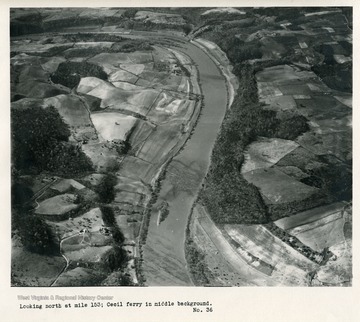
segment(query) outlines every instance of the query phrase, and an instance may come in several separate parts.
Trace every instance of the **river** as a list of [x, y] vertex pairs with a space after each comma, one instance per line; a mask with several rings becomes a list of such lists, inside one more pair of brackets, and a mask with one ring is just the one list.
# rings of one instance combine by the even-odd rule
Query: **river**
[[201, 49], [190, 43], [181, 44], [181, 48], [176, 48], [191, 57], [199, 69], [200, 82], [204, 97], [204, 106], [201, 115], [192, 135], [182, 150], [169, 164], [165, 178], [162, 182], [158, 202], [165, 200], [169, 203], [169, 216], [158, 226], [158, 212], [155, 206], [152, 212], [146, 243], [143, 248], [143, 270], [146, 280], [145, 284], [151, 286], [181, 286], [192, 285], [191, 279], [186, 264], [184, 249], [186, 226], [191, 209], [209, 167], [212, 150], [223, 119], [226, 111], [227, 103], [227, 91], [225, 83], [225, 79], [213, 61]]

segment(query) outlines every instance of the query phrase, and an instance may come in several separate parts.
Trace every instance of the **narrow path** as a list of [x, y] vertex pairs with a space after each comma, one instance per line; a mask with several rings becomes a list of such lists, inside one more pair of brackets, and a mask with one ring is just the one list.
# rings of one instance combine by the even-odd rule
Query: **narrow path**
[[54, 286], [54, 285], [58, 280], [62, 274], [66, 271], [70, 263], [69, 259], [66, 257], [62, 251], [62, 243], [66, 240], [78, 235], [80, 235], [80, 233], [75, 233], [77, 234], [74, 234], [65, 238], [60, 241], [60, 246], [59, 244], [60, 252], [61, 256], [65, 259], [66, 263], [66, 265], [64, 267], [53, 282], [52, 282], [50, 286]]

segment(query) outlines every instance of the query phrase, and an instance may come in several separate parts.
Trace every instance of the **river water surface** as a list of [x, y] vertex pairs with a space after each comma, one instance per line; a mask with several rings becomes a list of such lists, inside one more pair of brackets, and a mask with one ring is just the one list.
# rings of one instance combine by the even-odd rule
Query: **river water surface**
[[143, 269], [146, 280], [146, 285], [155, 286], [171, 286], [192, 285], [189, 273], [186, 266], [184, 247], [187, 222], [191, 209], [209, 166], [211, 153], [227, 107], [227, 91], [225, 83], [225, 79], [213, 61], [202, 50], [190, 43], [181, 44], [181, 49], [175, 48], [190, 56], [198, 68], [202, 90], [204, 97], [204, 106], [201, 115], [192, 135], [181, 152], [171, 161], [167, 169], [166, 176], [161, 185], [158, 201], [166, 200], [169, 205], [169, 216], [158, 226], [158, 212], [155, 206], [151, 216], [146, 244], [143, 248]]

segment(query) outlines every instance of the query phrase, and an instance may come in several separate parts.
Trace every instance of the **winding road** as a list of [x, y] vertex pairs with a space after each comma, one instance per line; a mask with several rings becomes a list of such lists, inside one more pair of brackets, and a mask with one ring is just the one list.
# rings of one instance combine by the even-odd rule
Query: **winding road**
[[227, 108], [227, 102], [228, 96], [225, 79], [219, 69], [208, 55], [202, 50], [191, 43], [181, 43], [179, 48], [175, 48], [190, 56], [198, 68], [201, 86], [204, 97], [204, 108], [192, 135], [182, 150], [169, 164], [165, 178], [162, 182], [158, 202], [167, 201], [169, 205], [169, 214], [165, 221], [157, 226], [157, 209], [155, 204], [152, 212], [150, 222], [146, 244], [143, 247], [143, 270], [146, 280], [146, 285], [153, 286], [181, 286], [192, 285], [185, 258], [184, 247], [186, 226], [191, 209], [209, 167], [212, 150]]

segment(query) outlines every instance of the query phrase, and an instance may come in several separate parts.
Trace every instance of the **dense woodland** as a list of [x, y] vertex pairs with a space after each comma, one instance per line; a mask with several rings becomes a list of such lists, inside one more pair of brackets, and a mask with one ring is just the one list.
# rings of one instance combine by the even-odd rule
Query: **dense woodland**
[[11, 113], [12, 161], [15, 168], [23, 174], [36, 174], [45, 171], [49, 171], [68, 176], [82, 172], [92, 170], [91, 160], [79, 149], [67, 141], [70, 135], [70, 131], [55, 108], [51, 106], [46, 108], [36, 107], [29, 109], [20, 110], [14, 109]]
[[292, 140], [309, 129], [306, 117], [296, 115], [281, 121], [276, 116], [276, 112], [263, 109], [258, 100], [256, 83], [253, 68], [248, 64], [237, 65], [237, 74], [240, 84], [240, 88], [231, 108], [227, 113], [213, 151], [211, 167], [206, 179], [206, 186], [201, 196], [216, 223], [263, 223], [270, 220], [270, 216], [257, 188], [246, 180], [240, 175], [240, 170], [244, 160], [245, 147], [259, 137], [275, 137]]

